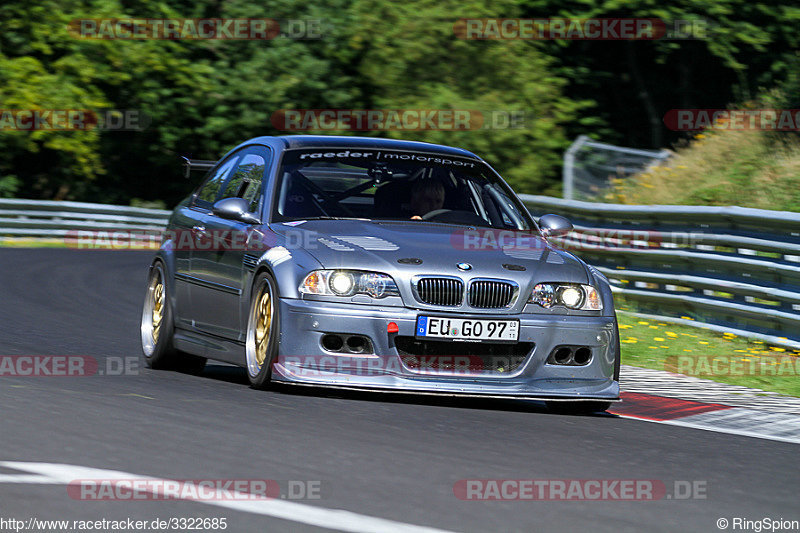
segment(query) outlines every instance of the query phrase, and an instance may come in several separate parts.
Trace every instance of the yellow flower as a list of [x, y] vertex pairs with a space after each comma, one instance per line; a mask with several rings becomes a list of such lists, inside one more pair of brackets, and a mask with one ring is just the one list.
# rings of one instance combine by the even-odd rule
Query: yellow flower
[[665, 340], [664, 338], [660, 337], [655, 337], [654, 340], [658, 342], [664, 342]]
[[648, 325], [649, 323], [650, 322], [643, 321], [639, 321], [638, 324], [643, 325]]
[[699, 341], [699, 344], [705, 345], [709, 345], [709, 342], [703, 341]]

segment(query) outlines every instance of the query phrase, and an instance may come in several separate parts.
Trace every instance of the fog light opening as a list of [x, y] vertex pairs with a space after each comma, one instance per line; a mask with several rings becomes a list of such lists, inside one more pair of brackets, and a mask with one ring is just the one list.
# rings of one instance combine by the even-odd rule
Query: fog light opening
[[322, 344], [323, 348], [327, 350], [336, 352], [341, 351], [344, 345], [343, 339], [339, 335], [327, 334], [322, 337]]
[[364, 352], [367, 346], [367, 343], [365, 338], [361, 336], [349, 336], [346, 341], [347, 347], [351, 352], [356, 353], [360, 353]]
[[586, 347], [582, 347], [575, 350], [574, 360], [576, 364], [580, 365], [584, 365], [588, 364], [591, 359], [592, 354], [590, 348]]
[[553, 361], [557, 364], [564, 365], [569, 364], [572, 357], [572, 352], [570, 348], [566, 347], [558, 348], [553, 357]]

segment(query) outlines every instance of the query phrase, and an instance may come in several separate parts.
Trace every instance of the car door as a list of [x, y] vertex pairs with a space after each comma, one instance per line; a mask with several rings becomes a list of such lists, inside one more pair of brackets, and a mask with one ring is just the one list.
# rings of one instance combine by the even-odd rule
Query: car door
[[[203, 224], [209, 246], [199, 247], [193, 250], [191, 262], [191, 276], [197, 281], [192, 289], [195, 327], [207, 333], [233, 340], [244, 340], [241, 299], [244, 288], [243, 283], [244, 272], [243, 259], [255, 226], [244, 222], [220, 218], [209, 211], [204, 217]], [[260, 219], [262, 215], [264, 177], [271, 158], [268, 148], [261, 146], [251, 146], [237, 152], [240, 156], [233, 171], [227, 177], [217, 200], [228, 198], [243, 198], [248, 201], [249, 211]]]
[[194, 250], [203, 245], [207, 238], [205, 224], [213, 204], [222, 192], [223, 186], [241, 156], [235, 153], [212, 168], [190, 198], [187, 204], [179, 208], [176, 213], [173, 240], [173, 251], [176, 267], [176, 326], [188, 328], [194, 327], [196, 319], [196, 307], [193, 302], [194, 288], [198, 281], [192, 275], [191, 261]]

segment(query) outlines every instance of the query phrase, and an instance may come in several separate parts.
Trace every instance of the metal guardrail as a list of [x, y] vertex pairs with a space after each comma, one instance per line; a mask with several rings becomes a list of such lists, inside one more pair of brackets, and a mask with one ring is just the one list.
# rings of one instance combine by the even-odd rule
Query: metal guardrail
[[568, 217], [575, 226], [575, 232], [556, 240], [559, 245], [581, 257], [609, 278], [615, 292], [634, 304], [641, 313], [681, 323], [711, 325], [716, 329], [726, 329], [776, 344], [800, 348], [800, 213], [780, 212], [737, 207], [619, 205], [565, 200], [542, 196], [522, 195], [523, 201], [535, 217], [552, 212]]
[[562, 174], [564, 198], [570, 200], [578, 198], [586, 200], [600, 197], [609, 186], [611, 178], [626, 178], [641, 172], [648, 166], [667, 159], [673, 153], [668, 150], [645, 150], [618, 146], [595, 141], [585, 135], [580, 135], [564, 153]]
[[135, 232], [154, 234], [163, 231], [171, 211], [133, 207], [79, 202], [64, 202], [16, 199], [0, 199], [0, 237], [55, 238], [65, 239], [77, 236], [79, 231], [110, 232], [117, 231], [116, 239], [135, 238]]

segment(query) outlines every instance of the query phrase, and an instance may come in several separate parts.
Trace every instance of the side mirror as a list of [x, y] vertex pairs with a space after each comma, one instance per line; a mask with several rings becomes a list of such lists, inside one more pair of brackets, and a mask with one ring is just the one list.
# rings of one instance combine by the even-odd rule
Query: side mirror
[[250, 224], [261, 224], [261, 220], [255, 215], [248, 212], [249, 206], [249, 202], [242, 198], [226, 198], [218, 201], [212, 206], [212, 213], [221, 218], [238, 221]]
[[540, 217], [538, 222], [542, 235], [547, 238], [567, 235], [569, 233], [573, 230], [573, 224], [567, 219], [559, 215], [551, 214], [547, 214]]

